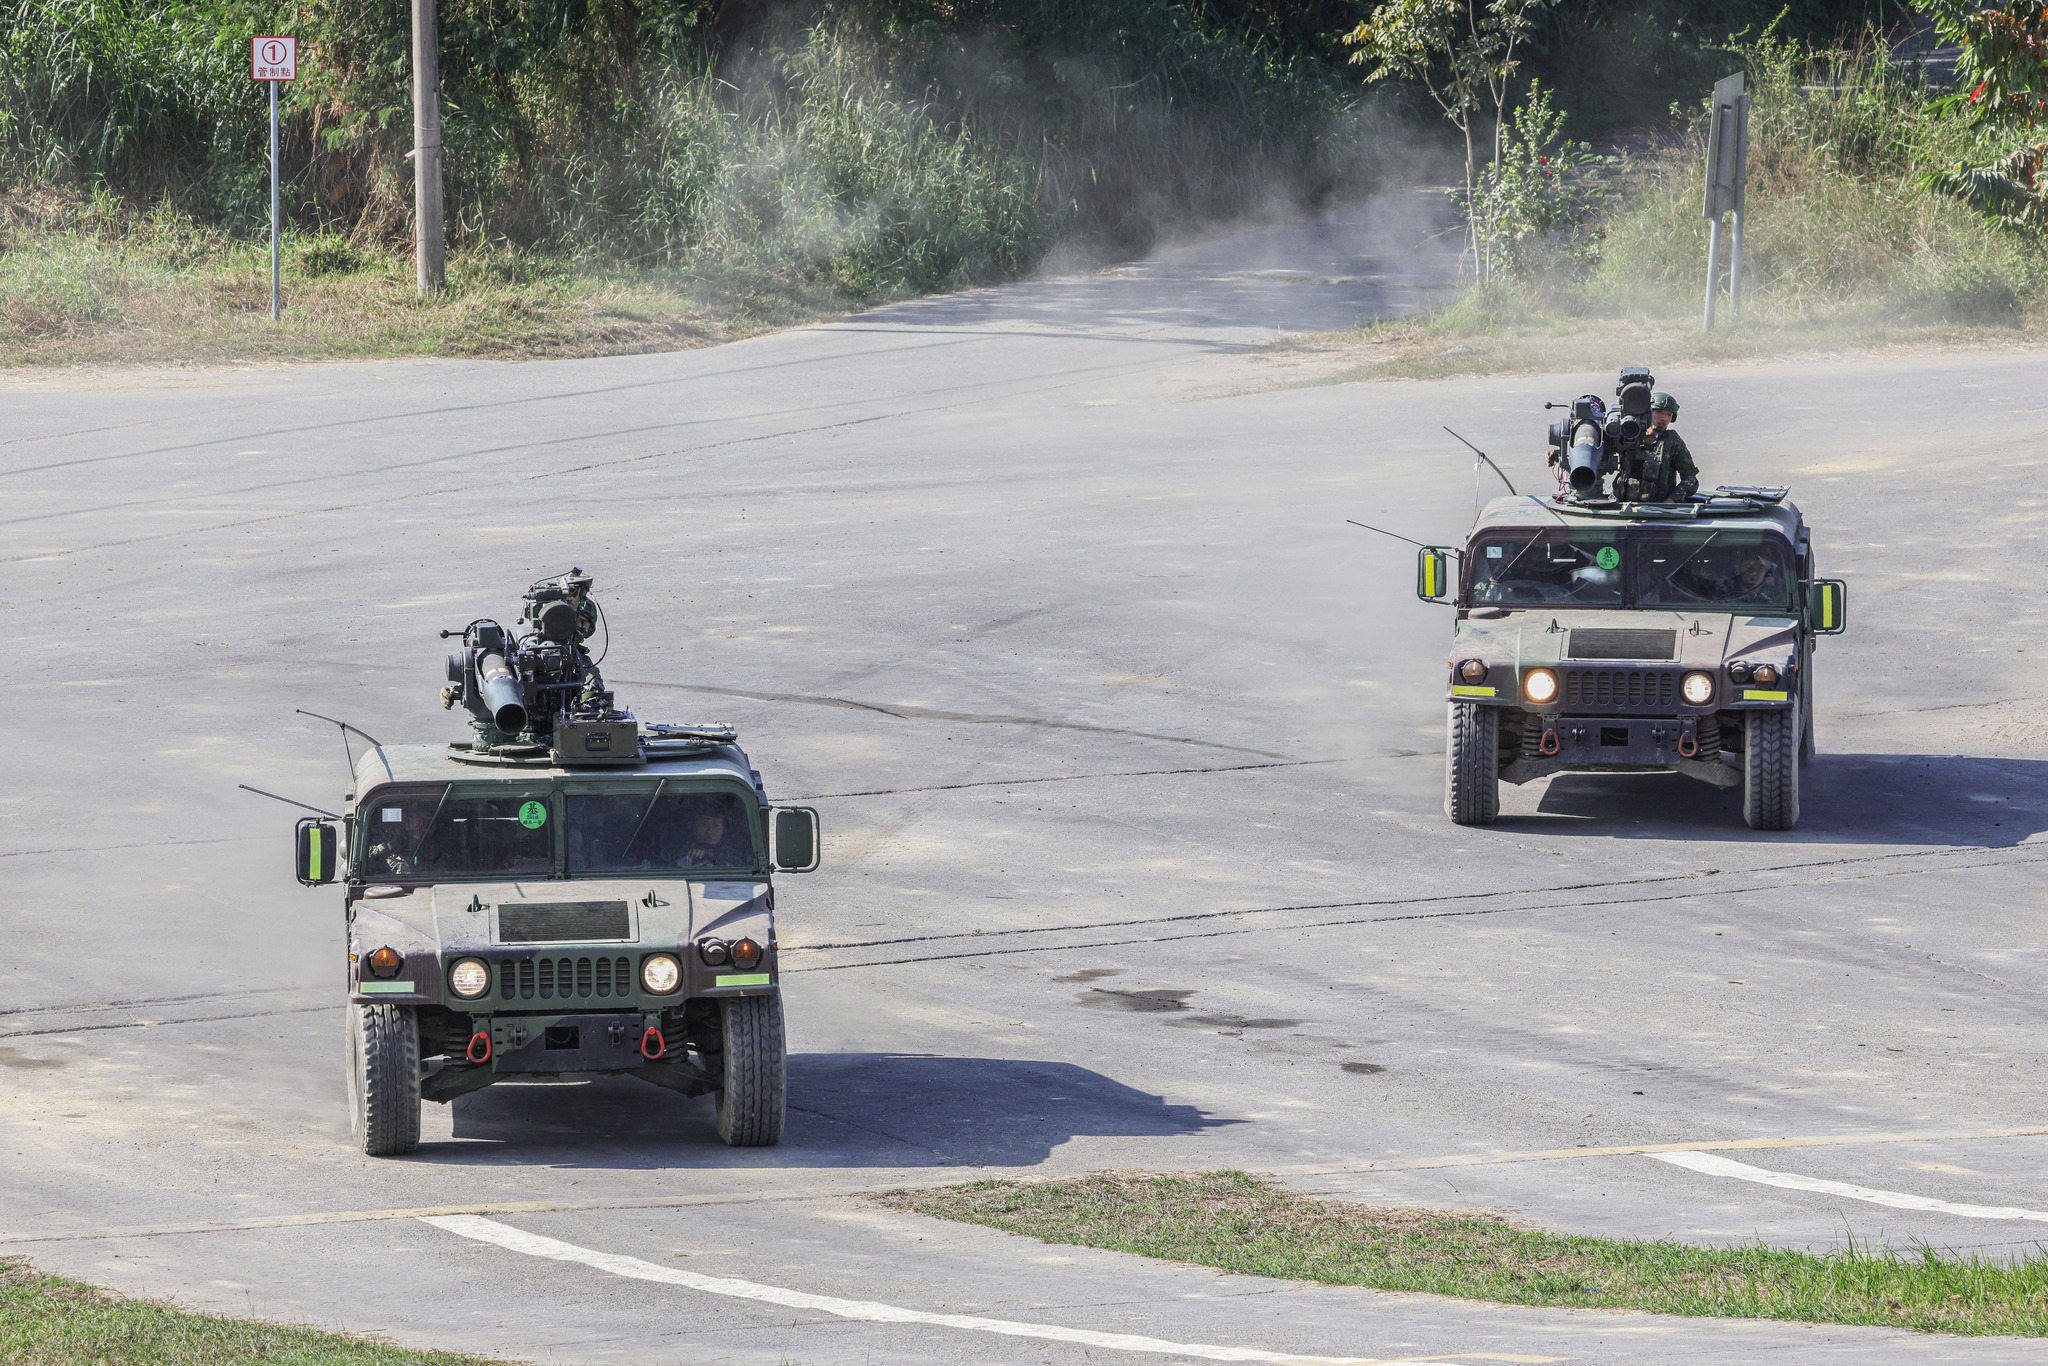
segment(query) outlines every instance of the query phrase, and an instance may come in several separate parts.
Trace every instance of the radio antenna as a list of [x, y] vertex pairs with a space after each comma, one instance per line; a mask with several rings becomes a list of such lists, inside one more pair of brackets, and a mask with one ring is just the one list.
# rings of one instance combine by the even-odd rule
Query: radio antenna
[[1512, 495], [1519, 496], [1519, 492], [1498, 465], [1478, 447], [1445, 425], [1444, 430], [1469, 448], [1490, 468], [1500, 477]]
[[349, 770], [352, 776], [355, 768], [352, 752], [347, 736], [351, 732], [365, 739], [374, 747], [381, 748], [383, 743], [370, 734], [344, 721], [296, 708], [294, 713], [333, 724], [340, 728]]

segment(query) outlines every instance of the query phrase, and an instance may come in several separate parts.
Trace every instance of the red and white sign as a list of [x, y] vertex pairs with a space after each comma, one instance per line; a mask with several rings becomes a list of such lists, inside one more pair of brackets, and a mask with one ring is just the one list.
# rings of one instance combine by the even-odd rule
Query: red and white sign
[[285, 36], [259, 36], [252, 39], [252, 79], [259, 82], [292, 81], [296, 79], [296, 38]]

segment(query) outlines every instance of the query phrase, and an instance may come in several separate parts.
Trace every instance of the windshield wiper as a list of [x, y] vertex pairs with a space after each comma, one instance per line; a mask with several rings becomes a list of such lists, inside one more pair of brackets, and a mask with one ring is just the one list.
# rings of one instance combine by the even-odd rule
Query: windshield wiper
[[1660, 582], [1660, 587], [1669, 585], [1674, 576], [1700, 555], [1719, 535], [1719, 528], [1707, 536], [1693, 552], [1677, 565], [1664, 574]]
[[659, 781], [630, 838], [620, 850], [619, 860], [622, 864], [626, 857], [642, 835], [665, 789], [668, 778], [663, 776]]
[[444, 787], [440, 798], [421, 834], [408, 856], [407, 862], [416, 870], [418, 866], [418, 857], [426, 842], [433, 834], [440, 815], [452, 790], [452, 784]]

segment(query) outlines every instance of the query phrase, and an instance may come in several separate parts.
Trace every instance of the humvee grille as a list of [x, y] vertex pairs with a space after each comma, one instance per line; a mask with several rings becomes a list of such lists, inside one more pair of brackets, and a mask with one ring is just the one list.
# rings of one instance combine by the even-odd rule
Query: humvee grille
[[622, 956], [547, 956], [503, 961], [499, 965], [499, 995], [505, 999], [531, 999], [616, 998], [632, 994], [633, 982], [630, 958]]
[[1659, 711], [1675, 708], [1678, 676], [1676, 670], [1564, 668], [1562, 672], [1563, 690], [1562, 702], [1565, 707], [1589, 707], [1607, 710], [1636, 710]]

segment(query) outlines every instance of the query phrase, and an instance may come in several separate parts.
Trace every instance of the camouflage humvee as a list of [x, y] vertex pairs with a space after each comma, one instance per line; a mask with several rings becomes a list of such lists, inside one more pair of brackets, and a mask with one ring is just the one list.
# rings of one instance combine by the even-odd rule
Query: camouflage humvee
[[529, 590], [525, 637], [486, 621], [466, 627], [443, 702], [462, 701], [476, 719], [476, 739], [452, 744], [374, 745], [358, 760], [340, 827], [308, 817], [298, 828], [298, 875], [309, 886], [341, 879], [348, 927], [349, 1081], [354, 1133], [367, 1154], [407, 1153], [418, 1144], [421, 1099], [443, 1102], [496, 1082], [564, 1073], [623, 1073], [690, 1095], [715, 1093], [718, 1134], [730, 1145], [777, 1143], [785, 1114], [785, 1055], [771, 871], [807, 871], [818, 864], [817, 815], [808, 808], [774, 807], [730, 727], [643, 726], [613, 705], [583, 647], [588, 581], [577, 571]]
[[1556, 772], [1678, 772], [1723, 787], [1742, 786], [1745, 821], [1755, 829], [1789, 830], [1799, 818], [1799, 767], [1813, 752], [1813, 657], [1817, 637], [1843, 631], [1846, 585], [1818, 576], [1808, 528], [1783, 489], [1727, 488], [1673, 504], [1580, 504], [1567, 498], [1501, 497], [1486, 506], [1459, 551], [1429, 546], [1419, 554], [1418, 595], [1458, 609], [1447, 684], [1446, 814], [1457, 824], [1490, 824], [1498, 812], [1498, 782], [1521, 783]]

